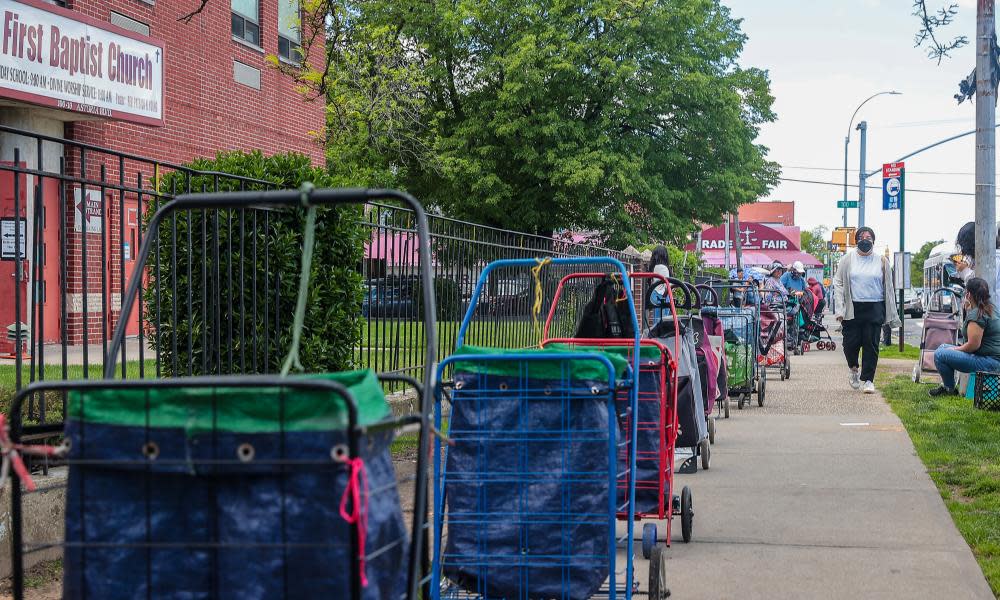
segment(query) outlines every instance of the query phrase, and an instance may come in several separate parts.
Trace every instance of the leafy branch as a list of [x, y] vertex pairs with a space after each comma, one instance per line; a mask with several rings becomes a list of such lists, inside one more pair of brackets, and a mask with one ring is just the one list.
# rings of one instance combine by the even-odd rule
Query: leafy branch
[[958, 13], [959, 5], [953, 2], [949, 6], [940, 8], [935, 12], [931, 12], [927, 6], [927, 0], [913, 0], [913, 15], [920, 20], [920, 28], [914, 36], [915, 47], [922, 47], [927, 44], [928, 57], [939, 64], [946, 57], [950, 57], [951, 52], [968, 45], [968, 36], [957, 36], [950, 40], [940, 41], [936, 35], [937, 31], [952, 24]]

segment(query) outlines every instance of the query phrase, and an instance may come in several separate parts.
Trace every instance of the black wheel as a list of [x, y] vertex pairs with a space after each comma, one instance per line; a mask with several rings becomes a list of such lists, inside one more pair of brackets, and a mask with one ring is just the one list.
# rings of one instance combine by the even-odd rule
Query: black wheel
[[786, 379], [784, 380], [790, 379], [790, 370], [791, 372], [790, 363], [786, 358], [783, 369], [783, 379]]
[[685, 543], [690, 542], [692, 536], [693, 520], [693, 510], [691, 490], [687, 485], [683, 487], [681, 497], [681, 514], [682, 538]]
[[710, 444], [715, 444], [716, 426], [716, 421], [714, 417], [709, 417], [707, 421], [707, 427], [709, 435], [709, 440]]
[[766, 387], [766, 373], [762, 377], [759, 384], [757, 396], [757, 402], [759, 407], [764, 406]]
[[746, 394], [742, 394], [739, 396], [738, 403], [738, 409], [742, 410], [747, 402], [750, 395]]
[[830, 351], [836, 350], [837, 346], [835, 342], [831, 341], [827, 343], [827, 347], [826, 349]]
[[666, 556], [663, 547], [656, 546], [652, 549], [652, 553], [650, 557], [648, 597], [652, 600], [661, 600], [670, 597], [671, 593], [667, 586], [666, 569]]
[[702, 468], [707, 471], [710, 467], [711, 453], [710, 445], [711, 446], [709, 439], [703, 439], [699, 444], [699, 449], [700, 449]]
[[658, 536], [657, 527], [655, 523], [644, 523], [642, 533], [642, 554], [645, 559], [650, 559], [652, 551], [656, 545]]
[[723, 400], [723, 409], [725, 418], [730, 418], [730, 400], [727, 393], [727, 396]]

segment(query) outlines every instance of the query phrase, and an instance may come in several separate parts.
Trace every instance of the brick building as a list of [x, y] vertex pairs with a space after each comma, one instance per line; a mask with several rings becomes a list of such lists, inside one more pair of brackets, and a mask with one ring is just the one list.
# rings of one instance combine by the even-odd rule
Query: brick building
[[[324, 100], [304, 96], [293, 78], [270, 64], [274, 60], [293, 70], [297, 65], [299, 0], [210, 0], [195, 14], [202, 0], [0, 0], [0, 226], [5, 248], [0, 260], [0, 295], [15, 298], [20, 306], [5, 311], [0, 303], [0, 328], [17, 320], [28, 324], [30, 307], [40, 315], [30, 323], [46, 341], [95, 342], [110, 331], [117, 319], [124, 271], [127, 278], [141, 235], [141, 218], [152, 198], [135, 190], [150, 188], [153, 177], [198, 157], [212, 157], [220, 150], [259, 149], [267, 154], [297, 150], [322, 165], [324, 151], [315, 138], [325, 122]], [[23, 290], [10, 282], [17, 262], [21, 269]], [[130, 319], [130, 332], [138, 332], [138, 319]]]

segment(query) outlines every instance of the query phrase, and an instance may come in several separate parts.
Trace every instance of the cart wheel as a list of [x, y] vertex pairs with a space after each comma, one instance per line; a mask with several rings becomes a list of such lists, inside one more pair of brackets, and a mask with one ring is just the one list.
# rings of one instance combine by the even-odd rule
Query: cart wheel
[[836, 350], [837, 346], [835, 342], [831, 341], [827, 343], [827, 350], [831, 351]]
[[783, 379], [790, 379], [790, 372], [791, 370], [790, 365], [790, 361], [789, 363], [786, 359], [783, 369]]
[[757, 402], [759, 407], [762, 407], [764, 404], [766, 388], [766, 373], [761, 379], [758, 390], [757, 397]]
[[826, 348], [826, 342], [825, 340], [821, 340], [816, 343], [817, 350], [825, 350]]
[[748, 395], [746, 394], [741, 394], [738, 399], [738, 409], [742, 410], [744, 407], [746, 403]]
[[702, 469], [707, 470], [710, 468], [711, 452], [710, 446], [711, 446], [709, 439], [705, 439], [700, 442], [699, 446], [701, 457]]
[[914, 366], [912, 371], [911, 378], [914, 383], [919, 383], [921, 376], [921, 365], [919, 360]]
[[653, 550], [657, 543], [658, 534], [656, 523], [643, 523], [642, 538], [642, 554], [645, 559], [650, 559]]
[[730, 400], [728, 394], [723, 400], [723, 409], [725, 418], [730, 418]]
[[689, 486], [683, 486], [681, 497], [681, 514], [682, 538], [685, 543], [690, 542], [692, 535], [693, 520], [694, 512], [693, 514], [692, 497]]
[[716, 425], [716, 421], [714, 417], [708, 417], [707, 427], [709, 435], [709, 440], [710, 444], [715, 444]]
[[670, 597], [671, 593], [667, 586], [666, 571], [666, 559], [664, 548], [660, 547], [654, 547], [650, 556], [648, 597], [652, 600], [661, 600]]

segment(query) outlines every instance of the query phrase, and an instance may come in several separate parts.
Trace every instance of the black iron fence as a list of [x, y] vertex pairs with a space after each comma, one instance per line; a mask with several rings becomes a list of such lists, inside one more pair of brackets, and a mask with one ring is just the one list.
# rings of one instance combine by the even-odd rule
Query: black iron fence
[[[17, 137], [11, 161], [0, 162], [0, 291], [6, 300], [0, 304], [0, 402], [6, 403], [25, 384], [39, 380], [100, 378], [111, 333], [120, 319], [126, 319], [130, 337], [119, 357], [121, 378], [159, 377], [174, 374], [273, 373], [276, 356], [283, 353], [290, 306], [281, 306], [281, 288], [294, 286], [298, 270], [285, 268], [296, 257], [276, 256], [274, 213], [264, 209], [182, 213], [175, 216], [157, 245], [143, 280], [144, 301], [129, 315], [121, 315], [121, 299], [143, 236], [143, 216], [180, 192], [269, 189], [268, 182], [186, 167], [0, 125], [0, 132]], [[355, 366], [418, 376], [427, 363], [414, 220], [411, 210], [387, 203], [371, 203], [360, 214], [365, 250], [360, 268], [364, 283], [361, 330], [351, 359]], [[612, 255], [636, 269], [638, 259], [567, 236], [537, 236], [488, 227], [439, 216], [429, 217], [440, 358], [454, 350], [457, 332], [482, 267], [494, 259]], [[529, 274], [499, 271], [485, 287], [471, 343], [511, 347], [536, 343], [534, 289], [541, 284], [548, 299], [557, 281], [532, 281]], [[28, 405], [26, 422], [34, 423], [40, 434], [59, 430], [65, 413], [62, 398], [41, 398]]]
[[[365, 318], [355, 356], [355, 363], [381, 372], [406, 372], [416, 376], [428, 361], [423, 345], [416, 252], [412, 214], [406, 209], [383, 204], [371, 204], [366, 207], [364, 223], [371, 231], [363, 268], [366, 290], [361, 310]], [[483, 226], [441, 216], [429, 215], [432, 258], [437, 306], [439, 360], [454, 351], [458, 332], [480, 274], [487, 262], [503, 259], [608, 256], [617, 258], [633, 269], [639, 268], [640, 262], [635, 256], [574, 240], [574, 236], [540, 236]], [[534, 278], [527, 269], [499, 270], [488, 280], [475, 314], [475, 325], [467, 342], [483, 345], [512, 348], [529, 346], [538, 342], [535, 319], [543, 319], [558, 280], [550, 276]], [[541, 286], [543, 301], [542, 314], [534, 314], [536, 286]]]

